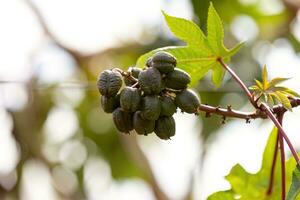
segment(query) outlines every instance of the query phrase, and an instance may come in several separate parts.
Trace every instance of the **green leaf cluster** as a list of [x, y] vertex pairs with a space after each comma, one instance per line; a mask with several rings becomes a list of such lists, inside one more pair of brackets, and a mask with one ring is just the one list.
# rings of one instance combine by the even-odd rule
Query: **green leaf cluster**
[[255, 80], [256, 84], [250, 87], [257, 101], [261, 100], [267, 103], [272, 106], [277, 103], [277, 102], [282, 104], [286, 109], [291, 110], [292, 110], [292, 106], [291, 105], [288, 97], [299, 97], [299, 94], [298, 94], [294, 91], [286, 87], [278, 86], [277, 85], [287, 80], [289, 80], [289, 78], [275, 78], [269, 81], [268, 79], [268, 75], [267, 68], [265, 65], [262, 72], [262, 82]]
[[[227, 191], [222, 191], [212, 194], [207, 200], [237, 200], [235, 199], [244, 200], [281, 200], [281, 181], [280, 160], [278, 157], [276, 161], [276, 166], [274, 176], [274, 182], [273, 191], [271, 195], [267, 195], [267, 190], [268, 190], [270, 174], [274, 152], [274, 148], [277, 147], [277, 129], [273, 128], [264, 151], [261, 169], [257, 173], [253, 174], [247, 172], [242, 166], [238, 164], [233, 167], [230, 172], [225, 178], [231, 184], [231, 189]], [[291, 176], [296, 165], [296, 163], [292, 157], [286, 163], [286, 187], [290, 186], [292, 182], [291, 190], [293, 191], [288, 194], [292, 197], [288, 200], [300, 200], [300, 196], [295, 197], [299, 191], [300, 180], [299, 171], [299, 167], [295, 170], [293, 177], [293, 181]]]
[[179, 39], [186, 42], [186, 46], [171, 46], [157, 49], [149, 52], [141, 56], [137, 61], [137, 66], [143, 68], [148, 58], [158, 51], [165, 51], [173, 54], [176, 58], [178, 63], [178, 67], [188, 72], [192, 77], [192, 81], [191, 85], [195, 84], [206, 75], [208, 71], [212, 70], [212, 81], [217, 87], [220, 86], [224, 77], [225, 71], [218, 61], [218, 59], [222, 59], [227, 63], [233, 55], [242, 47], [243, 43], [238, 44], [230, 50], [225, 47], [223, 43], [224, 35], [224, 31], [222, 22], [217, 12], [211, 3], [208, 11], [207, 28], [207, 37], [203, 32], [194, 22], [181, 18], [171, 16], [164, 12], [163, 13], [167, 24], [173, 34]]

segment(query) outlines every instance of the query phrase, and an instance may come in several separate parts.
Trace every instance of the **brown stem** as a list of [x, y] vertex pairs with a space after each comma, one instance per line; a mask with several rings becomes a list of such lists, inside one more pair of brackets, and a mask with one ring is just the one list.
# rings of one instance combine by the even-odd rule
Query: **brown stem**
[[279, 133], [277, 132], [276, 144], [275, 144], [273, 157], [271, 169], [269, 183], [268, 189], [266, 195], [267, 193], [267, 196], [271, 195], [273, 190], [274, 180], [274, 175], [275, 171], [276, 163], [278, 152], [279, 137]]
[[235, 80], [241, 87], [243, 89], [252, 105], [256, 108], [258, 108], [258, 106], [256, 102], [254, 100], [253, 96], [246, 85], [244, 83], [234, 71], [225, 63], [221, 57], [220, 56], [217, 60], [225, 69], [226, 70], [228, 71]]
[[[285, 152], [284, 147], [283, 134], [278, 129], [279, 141], [280, 146], [281, 160], [281, 187], [282, 195], [281, 193], [282, 200], [285, 200], [286, 189], [285, 184]], [[278, 122], [282, 125], [283, 118], [284, 114], [283, 113], [279, 115], [278, 114], [277, 120], [278, 118]]]
[[293, 156], [297, 163], [300, 163], [300, 160], [296, 150], [295, 149], [288, 137], [278, 120], [277, 120], [275, 116], [270, 109], [265, 103], [261, 103], [261, 109], [265, 111], [268, 116], [273, 122], [278, 129], [280, 134], [285, 140], [288, 145], [291, 152]]

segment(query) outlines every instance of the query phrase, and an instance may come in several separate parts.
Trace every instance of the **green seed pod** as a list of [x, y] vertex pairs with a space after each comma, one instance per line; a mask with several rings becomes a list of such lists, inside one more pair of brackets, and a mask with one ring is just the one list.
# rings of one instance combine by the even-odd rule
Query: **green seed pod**
[[176, 61], [175, 57], [168, 53], [164, 52], [160, 51], [162, 52], [158, 52], [155, 54], [154, 55], [151, 62], [151, 66], [157, 68], [161, 73], [165, 74], [173, 71], [175, 66], [176, 66]]
[[108, 113], [112, 113], [118, 106], [119, 108], [120, 102], [120, 95], [118, 95], [114, 97], [107, 97], [102, 95], [101, 98], [101, 106], [104, 111], [104, 112]]
[[171, 116], [176, 112], [176, 108], [177, 108], [175, 103], [173, 99], [172, 98], [167, 96], [164, 96], [160, 98], [161, 107], [161, 111], [160, 116], [166, 116], [170, 117]]
[[161, 110], [161, 106], [159, 98], [156, 96], [145, 96], [142, 100], [141, 116], [145, 119], [155, 121], [153, 120], [157, 120], [160, 115]]
[[146, 62], [146, 65], [149, 69], [149, 67], [152, 67], [152, 57], [148, 58]]
[[121, 91], [120, 98], [120, 104], [122, 109], [127, 112], [135, 112], [139, 107], [141, 99], [141, 95], [139, 90], [136, 88], [126, 87]]
[[175, 100], [176, 104], [183, 112], [192, 113], [196, 113], [199, 106], [200, 106], [200, 102], [199, 98], [196, 94], [196, 93], [189, 89], [184, 89], [186, 90], [182, 90], [181, 92], [176, 95], [176, 99]]
[[113, 111], [113, 120], [116, 127], [120, 132], [129, 133], [129, 131], [133, 130], [133, 126], [132, 113], [125, 112], [120, 109], [122, 108], [118, 108]]
[[133, 118], [133, 126], [136, 131], [139, 135], [147, 135], [153, 132], [155, 127], [155, 121], [147, 120], [141, 117], [141, 113], [140, 111], [136, 111]]
[[134, 78], [138, 79], [138, 77], [140, 73], [142, 70], [142, 69], [135, 67], [131, 67], [130, 70], [131, 74]]
[[161, 89], [161, 85], [162, 79], [160, 72], [155, 68], [149, 68], [141, 72], [140, 73], [138, 79], [140, 86], [142, 90], [145, 94], [156, 94], [160, 93]]
[[108, 97], [115, 96], [118, 92], [122, 85], [122, 77], [120, 73], [114, 70], [104, 70], [100, 75], [97, 82], [98, 89], [101, 94]]
[[175, 135], [176, 129], [175, 125], [175, 121], [173, 117], [160, 117], [155, 123], [155, 129], [154, 131], [157, 136], [162, 139], [166, 140]]
[[177, 90], [185, 89], [190, 82], [191, 80], [191, 78], [189, 74], [182, 70], [177, 68], [175, 68], [175, 70], [167, 74], [166, 79], [166, 87], [169, 88]]

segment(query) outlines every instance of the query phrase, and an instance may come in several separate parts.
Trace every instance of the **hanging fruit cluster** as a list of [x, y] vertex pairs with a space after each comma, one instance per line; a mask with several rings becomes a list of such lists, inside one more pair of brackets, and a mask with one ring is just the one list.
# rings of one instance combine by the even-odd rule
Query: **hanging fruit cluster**
[[[172, 115], [176, 112], [177, 106], [182, 112], [191, 113], [196, 113], [200, 103], [198, 96], [191, 90], [187, 88], [191, 78], [189, 74], [182, 70], [176, 67], [176, 59], [171, 54], [164, 52], [158, 52], [152, 57], [148, 59], [144, 70], [132, 66], [126, 73], [119, 69], [105, 70], [100, 75], [97, 84], [101, 97], [101, 105], [104, 111], [108, 113], [113, 113], [113, 120], [116, 127], [120, 132], [128, 133], [134, 129], [138, 135], [146, 135], [154, 132], [160, 139], [168, 139], [175, 135], [175, 121]], [[126, 86], [121, 89], [123, 80]]]

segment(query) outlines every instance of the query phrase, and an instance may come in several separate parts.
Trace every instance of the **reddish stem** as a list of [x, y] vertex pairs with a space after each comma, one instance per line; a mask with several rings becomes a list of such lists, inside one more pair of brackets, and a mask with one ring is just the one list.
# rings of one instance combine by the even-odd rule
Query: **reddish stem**
[[281, 125], [275, 116], [270, 109], [265, 103], [261, 103], [261, 109], [265, 111], [268, 116], [273, 122], [278, 129], [280, 134], [285, 140], [288, 145], [291, 152], [294, 158], [298, 164], [300, 164], [300, 160], [296, 150], [295, 149], [288, 137]]
[[279, 133], [277, 133], [276, 143], [274, 149], [273, 159], [271, 169], [269, 182], [269, 186], [266, 195], [267, 193], [267, 196], [271, 195], [273, 190], [274, 180], [274, 176], [276, 164], [277, 157], [278, 151], [279, 137]]
[[235, 80], [241, 87], [243, 89], [252, 105], [256, 108], [258, 108], [257, 102], [255, 102], [255, 101], [252, 94], [251, 93], [248, 88], [235, 72], [225, 63], [221, 57], [216, 60], [231, 74], [231, 75]]
[[[286, 189], [285, 182], [285, 155], [284, 144], [283, 135], [278, 129], [279, 141], [280, 146], [281, 160], [281, 187], [282, 195], [281, 193], [282, 200], [285, 200]], [[279, 115], [278, 116], [278, 121], [282, 126], [283, 116], [284, 114], [283, 113]]]

